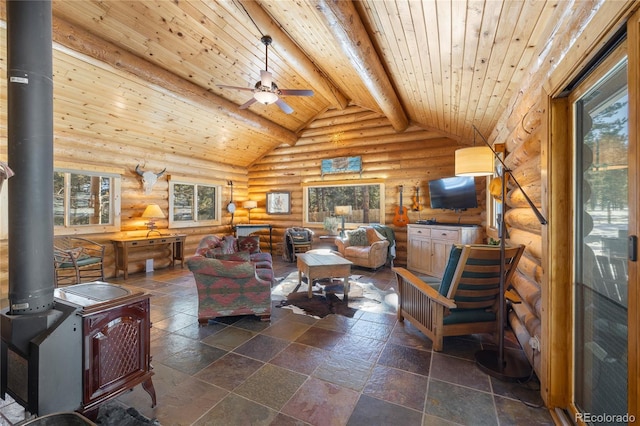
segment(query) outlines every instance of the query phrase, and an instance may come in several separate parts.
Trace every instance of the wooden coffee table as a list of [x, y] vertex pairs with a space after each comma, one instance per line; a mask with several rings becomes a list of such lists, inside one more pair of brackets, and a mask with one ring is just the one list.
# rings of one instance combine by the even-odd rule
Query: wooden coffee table
[[349, 284], [349, 279], [352, 262], [340, 256], [334, 254], [323, 252], [325, 253], [307, 253], [297, 254], [298, 285], [294, 291], [295, 292], [301, 284], [303, 272], [308, 279], [308, 297], [312, 298], [313, 279], [338, 277], [343, 279], [344, 297], [343, 301], [348, 302]]

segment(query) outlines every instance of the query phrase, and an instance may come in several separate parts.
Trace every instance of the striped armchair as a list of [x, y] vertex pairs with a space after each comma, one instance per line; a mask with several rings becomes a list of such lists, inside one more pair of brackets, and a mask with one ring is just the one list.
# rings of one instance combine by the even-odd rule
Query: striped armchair
[[[433, 287], [406, 269], [396, 267], [392, 268], [398, 278], [399, 294], [398, 320], [402, 321], [406, 318], [433, 341], [433, 351], [441, 351], [443, 347], [443, 337], [448, 336], [455, 336], [479, 333], [491, 333], [497, 336], [502, 331], [496, 314], [499, 303], [498, 298], [506, 296], [500, 293], [500, 269], [501, 255], [499, 246], [479, 245], [453, 245], [450, 256], [441, 282], [438, 287]], [[505, 289], [509, 288], [510, 283], [524, 249], [523, 245], [506, 248], [505, 259]]]

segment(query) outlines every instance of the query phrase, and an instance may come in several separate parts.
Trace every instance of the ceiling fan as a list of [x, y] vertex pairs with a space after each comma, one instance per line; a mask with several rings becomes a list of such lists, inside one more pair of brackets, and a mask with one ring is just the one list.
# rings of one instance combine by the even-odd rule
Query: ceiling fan
[[287, 114], [291, 114], [294, 110], [279, 97], [284, 96], [313, 96], [314, 92], [311, 90], [279, 89], [277, 85], [273, 82], [272, 75], [268, 70], [268, 47], [272, 44], [272, 39], [269, 35], [265, 35], [261, 38], [261, 42], [265, 45], [265, 69], [260, 71], [260, 81], [256, 82], [254, 88], [250, 88], [234, 86], [218, 85], [221, 88], [226, 88], [253, 92], [253, 97], [242, 105], [241, 104], [240, 109], [245, 109], [257, 102], [267, 105], [274, 103], [279, 106], [281, 110]]

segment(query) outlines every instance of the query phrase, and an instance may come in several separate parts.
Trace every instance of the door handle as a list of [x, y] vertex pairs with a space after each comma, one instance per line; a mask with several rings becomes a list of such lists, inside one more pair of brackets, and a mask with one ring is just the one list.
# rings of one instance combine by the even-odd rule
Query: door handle
[[637, 236], [633, 235], [628, 237], [628, 257], [630, 261], [637, 261]]

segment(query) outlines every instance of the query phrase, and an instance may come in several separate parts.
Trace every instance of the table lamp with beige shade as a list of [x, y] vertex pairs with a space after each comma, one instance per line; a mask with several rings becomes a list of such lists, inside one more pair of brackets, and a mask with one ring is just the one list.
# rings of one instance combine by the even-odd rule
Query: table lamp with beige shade
[[148, 230], [147, 237], [153, 232], [157, 232], [160, 236], [161, 234], [157, 228], [156, 224], [156, 220], [167, 218], [161, 209], [158, 204], [149, 204], [145, 209], [141, 217], [149, 220], [145, 224]]

